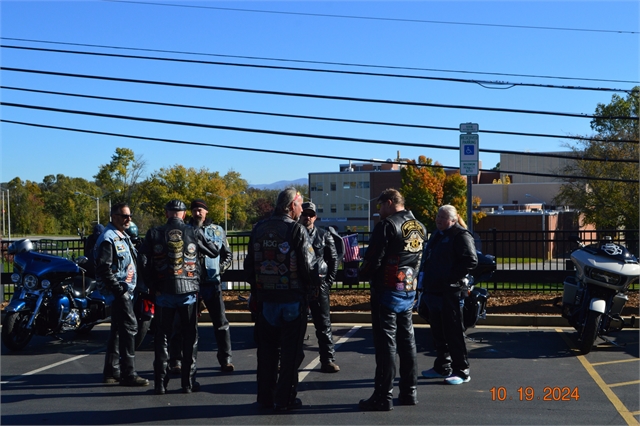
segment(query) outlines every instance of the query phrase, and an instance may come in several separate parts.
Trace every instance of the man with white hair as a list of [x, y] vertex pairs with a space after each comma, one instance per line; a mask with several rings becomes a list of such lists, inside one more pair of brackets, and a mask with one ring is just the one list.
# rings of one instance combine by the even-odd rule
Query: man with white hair
[[422, 258], [419, 286], [422, 290], [429, 313], [430, 326], [437, 355], [432, 368], [421, 373], [425, 378], [436, 379], [444, 379], [445, 384], [457, 385], [471, 381], [464, 334], [463, 315], [461, 301], [466, 295], [466, 288], [465, 276], [477, 266], [478, 260], [473, 237], [469, 231], [458, 223], [458, 213], [453, 205], [444, 205], [439, 208], [436, 218], [437, 231], [433, 233], [426, 246]]

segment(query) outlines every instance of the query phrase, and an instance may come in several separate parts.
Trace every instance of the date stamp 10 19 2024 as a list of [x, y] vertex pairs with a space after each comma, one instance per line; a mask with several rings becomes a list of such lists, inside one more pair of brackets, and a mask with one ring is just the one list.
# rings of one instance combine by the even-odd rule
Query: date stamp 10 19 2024
[[548, 386], [544, 387], [541, 394], [535, 391], [533, 387], [518, 387], [516, 394], [509, 394], [506, 388], [502, 386], [498, 387], [492, 387], [490, 390], [492, 401], [504, 401], [508, 400], [527, 401], [539, 400], [544, 401], [576, 401], [580, 399], [578, 387], [571, 388], [569, 387]]

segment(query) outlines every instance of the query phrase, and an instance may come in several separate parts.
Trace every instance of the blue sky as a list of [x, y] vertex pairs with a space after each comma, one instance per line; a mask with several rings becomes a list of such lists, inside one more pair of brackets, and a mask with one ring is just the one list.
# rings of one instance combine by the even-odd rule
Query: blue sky
[[[220, 2], [212, 1], [128, 2], [106, 1], [0, 1], [2, 45], [250, 64], [546, 85], [631, 89], [639, 80], [639, 1], [470, 1], [342, 1]], [[282, 70], [53, 53], [3, 47], [0, 52], [3, 67], [208, 86], [393, 101], [591, 114], [598, 103], [610, 103], [612, 92], [517, 86], [513, 87], [446, 81]], [[138, 100], [288, 114], [457, 128], [461, 122], [475, 122], [484, 130], [563, 135], [590, 135], [589, 119], [463, 109], [310, 98], [95, 80], [2, 70], [0, 76], [3, 86]], [[306, 177], [309, 172], [337, 171], [346, 160], [314, 158], [165, 143], [24, 126], [2, 122], [0, 128], [2, 138], [0, 182], [16, 178], [39, 182], [50, 173], [92, 179], [101, 164], [108, 164], [117, 147], [128, 147], [147, 161], [147, 174], [176, 164], [226, 173], [234, 169], [252, 185]], [[383, 159], [424, 155], [448, 167], [460, 164], [458, 150], [375, 144], [217, 129], [79, 115], [2, 105], [1, 119], [88, 130], [204, 143], [366, 159]], [[460, 132], [279, 117], [100, 100], [2, 89], [1, 102], [27, 105], [251, 129], [458, 147]], [[565, 139], [479, 133], [482, 167], [489, 169], [499, 162], [499, 154], [483, 153], [483, 149], [529, 152], [564, 151]], [[182, 53], [154, 52], [129, 49], [152, 49]], [[58, 43], [97, 45], [120, 48], [68, 45]], [[290, 60], [348, 64], [315, 64]], [[250, 59], [210, 55], [254, 57]]]

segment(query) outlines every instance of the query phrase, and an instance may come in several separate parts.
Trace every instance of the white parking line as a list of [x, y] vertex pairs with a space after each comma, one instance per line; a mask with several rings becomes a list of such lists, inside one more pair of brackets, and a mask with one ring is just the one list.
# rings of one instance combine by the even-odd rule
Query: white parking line
[[[320, 357], [318, 356], [311, 361], [308, 365], [304, 367], [303, 371], [299, 375], [299, 382], [303, 381], [309, 373], [311, 371], [320, 363]], [[355, 326], [351, 329], [342, 337], [335, 343], [334, 347], [336, 350], [345, 342], [355, 333], [362, 327], [360, 326]]]
[[70, 362], [104, 351], [104, 348], [99, 350], [86, 354], [73, 357], [66, 360], [60, 361], [28, 372], [20, 375], [15, 376], [10, 379], [4, 381], [0, 381], [0, 384], [4, 384], [12, 382], [18, 380], [23, 377], [33, 375], [38, 373], [64, 364]]

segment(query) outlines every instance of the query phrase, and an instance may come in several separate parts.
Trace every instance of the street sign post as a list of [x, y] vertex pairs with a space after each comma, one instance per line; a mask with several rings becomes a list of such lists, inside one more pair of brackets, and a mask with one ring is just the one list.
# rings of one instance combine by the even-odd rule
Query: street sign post
[[472, 180], [469, 176], [477, 176], [479, 172], [479, 135], [477, 134], [479, 127], [477, 123], [460, 123], [460, 174], [467, 177], [467, 222], [468, 230], [473, 234], [472, 203]]

